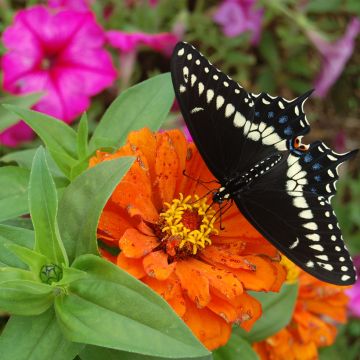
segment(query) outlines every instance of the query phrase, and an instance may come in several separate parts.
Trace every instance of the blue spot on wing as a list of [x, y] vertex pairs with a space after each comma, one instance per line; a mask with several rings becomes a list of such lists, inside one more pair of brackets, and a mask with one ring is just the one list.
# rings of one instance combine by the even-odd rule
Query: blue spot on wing
[[287, 135], [292, 135], [293, 133], [293, 131], [291, 127], [289, 126], [287, 126], [284, 130], [284, 134]]
[[313, 187], [309, 190], [313, 193], [317, 193], [317, 192], [316, 188]]
[[285, 123], [288, 121], [288, 117], [285, 115], [283, 116], [281, 116], [278, 121], [280, 124], [284, 124]]
[[260, 112], [258, 111], [256, 111], [255, 114], [256, 117], [259, 117], [260, 116]]
[[311, 162], [313, 159], [313, 158], [311, 154], [306, 154], [304, 157], [304, 161], [307, 163]]
[[320, 163], [315, 163], [314, 165], [313, 163], [312, 169], [314, 170], [318, 170], [322, 167]]
[[268, 118], [273, 118], [274, 117], [274, 113], [275, 112], [271, 111], [269, 112], [268, 113]]
[[319, 175], [317, 175], [314, 177], [315, 181], [320, 182], [321, 180], [321, 176]]

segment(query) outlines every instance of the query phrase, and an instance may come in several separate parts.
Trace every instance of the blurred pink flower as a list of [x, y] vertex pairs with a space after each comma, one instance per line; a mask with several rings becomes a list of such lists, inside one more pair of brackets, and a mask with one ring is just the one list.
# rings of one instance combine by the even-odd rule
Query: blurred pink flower
[[359, 18], [353, 18], [348, 25], [344, 36], [333, 43], [326, 40], [322, 35], [315, 31], [308, 31], [307, 34], [309, 38], [321, 54], [323, 58], [323, 61], [321, 65], [321, 69], [314, 82], [315, 91], [315, 95], [319, 97], [325, 97], [331, 87], [336, 81], [341, 74], [346, 63], [351, 56], [353, 52], [355, 44], [355, 40], [360, 31], [360, 22]]
[[354, 258], [354, 262], [356, 269], [357, 267], [358, 278], [356, 283], [349, 289], [346, 292], [350, 299], [349, 302], [348, 307], [351, 313], [355, 316], [360, 317], [360, 255], [359, 255]]
[[49, 7], [57, 8], [61, 7], [74, 10], [81, 11], [88, 11], [91, 4], [94, 0], [48, 0], [48, 3], [47, 1]]
[[263, 15], [263, 9], [255, 9], [254, 6], [257, 0], [224, 0], [217, 10], [213, 18], [215, 22], [222, 26], [222, 29], [225, 35], [229, 37], [234, 37], [247, 31], [252, 32], [251, 43], [252, 45], [256, 45], [259, 43], [261, 34], [261, 23]]
[[50, 10], [42, 6], [35, 6], [18, 12], [12, 25], [6, 29], [3, 35], [3, 43], [8, 50], [2, 58], [3, 80], [4, 89], [14, 94], [21, 94], [41, 91], [45, 93], [41, 100], [35, 105], [34, 109], [56, 117], [70, 123], [90, 105], [90, 97], [100, 92], [112, 84], [117, 75], [109, 54], [104, 48], [106, 39], [104, 32], [90, 12], [81, 12], [70, 10]]
[[33, 135], [31, 128], [26, 125], [23, 121], [21, 121], [16, 124], [3, 131], [0, 135], [0, 143], [6, 146], [11, 147], [16, 147], [18, 144], [28, 140], [32, 139]]
[[140, 32], [125, 32], [117, 30], [111, 30], [107, 32], [107, 38], [111, 46], [115, 47], [124, 53], [128, 53], [136, 51], [139, 46], [143, 45], [147, 46], [156, 51], [165, 54], [166, 56], [170, 56], [174, 46], [179, 40], [178, 36], [172, 33], [165, 33], [151, 34]]

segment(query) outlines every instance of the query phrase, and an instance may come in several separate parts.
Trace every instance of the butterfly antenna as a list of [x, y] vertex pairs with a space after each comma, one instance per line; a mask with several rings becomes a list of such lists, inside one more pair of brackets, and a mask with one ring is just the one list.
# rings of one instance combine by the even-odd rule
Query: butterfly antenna
[[204, 181], [198, 178], [195, 178], [188, 174], [187, 175], [185, 168], [183, 171], [183, 175], [188, 178], [203, 186], [208, 190], [210, 191], [211, 190], [206, 184], [214, 183], [219, 184], [219, 182], [215, 180], [208, 181]]

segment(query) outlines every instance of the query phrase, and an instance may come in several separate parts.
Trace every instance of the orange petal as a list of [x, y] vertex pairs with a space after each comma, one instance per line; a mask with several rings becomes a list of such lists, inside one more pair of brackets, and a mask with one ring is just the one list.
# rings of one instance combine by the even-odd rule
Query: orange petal
[[174, 146], [171, 140], [167, 134], [164, 133], [157, 137], [157, 147], [155, 164], [156, 180], [161, 201], [170, 203], [174, 197], [175, 190], [176, 184], [179, 174], [179, 160]]
[[244, 293], [234, 299], [232, 303], [237, 309], [241, 313], [238, 319], [239, 325], [247, 331], [250, 331], [253, 325], [260, 317], [262, 313], [261, 304], [259, 301], [244, 292]]
[[116, 153], [117, 156], [121, 152], [128, 155], [136, 156], [136, 160], [128, 172], [116, 188], [111, 197], [112, 201], [116, 203], [129, 212], [130, 216], [140, 215], [145, 220], [149, 222], [156, 222], [158, 218], [158, 212], [152, 200], [152, 183], [149, 172], [149, 166], [146, 158], [140, 149], [136, 148], [132, 148], [128, 143]]
[[217, 290], [226, 299], [230, 300], [239, 295], [243, 293], [243, 288], [240, 281], [230, 272], [214, 266], [212, 266], [201, 261], [194, 259], [190, 259], [186, 261], [187, 265], [199, 271], [202, 276], [207, 278], [211, 287]]
[[240, 269], [238, 270], [234, 270], [234, 272], [245, 288], [250, 290], [261, 291], [269, 291], [272, 287], [276, 279], [276, 272], [273, 267], [270, 260], [256, 256], [245, 256], [244, 258], [251, 264], [252, 264], [255, 270], [244, 270]]
[[336, 328], [323, 320], [317, 317], [306, 311], [296, 311], [293, 316], [294, 320], [297, 324], [297, 330], [300, 337], [303, 342], [307, 342], [314, 341], [319, 345], [326, 346], [332, 344], [335, 338], [336, 334]]
[[143, 258], [143, 265], [146, 272], [148, 276], [153, 277], [159, 280], [166, 280], [170, 276], [173, 271], [175, 267], [176, 263], [168, 264], [168, 255], [161, 250], [159, 251], [152, 252]]
[[176, 155], [177, 153], [178, 163], [178, 169], [176, 189], [175, 194], [179, 193], [179, 187], [181, 182], [182, 182], [181, 178], [183, 177], [183, 171], [185, 170], [186, 158], [187, 154], [188, 144], [183, 133], [179, 130], [176, 129], [172, 130], [166, 131], [175, 149]]
[[285, 268], [279, 263], [275, 262], [271, 262], [273, 269], [274, 271], [275, 269], [275, 280], [270, 289], [268, 290], [275, 292], [281, 291], [280, 290], [281, 288], [286, 279], [287, 275], [287, 272]]
[[215, 264], [217, 263], [225, 266], [230, 268], [252, 270], [252, 267], [248, 260], [245, 257], [237, 255], [232, 246], [230, 244], [230, 250], [221, 248], [220, 246], [209, 246], [205, 248], [205, 249], [201, 251], [200, 256], [202, 258], [208, 262]]
[[[346, 322], [347, 316], [347, 312], [346, 303], [341, 306], [335, 306], [327, 301], [326, 300], [328, 299], [323, 299], [319, 298], [321, 299], [307, 300], [306, 303], [307, 310], [312, 312], [321, 316], [322, 316], [326, 315], [335, 320], [342, 323]], [[346, 297], [345, 293], [340, 295], [342, 295]]]
[[124, 234], [119, 241], [119, 246], [123, 253], [126, 257], [135, 258], [140, 258], [146, 255], [159, 245], [157, 238], [153, 236], [148, 236], [141, 233], [137, 230], [132, 228], [126, 230]]
[[[268, 353], [269, 350], [267, 349], [266, 342], [264, 341], [256, 343], [253, 344], [253, 348], [261, 360], [271, 360]], [[289, 358], [288, 360], [290, 360]]]
[[275, 258], [279, 257], [279, 253], [277, 249], [269, 242], [264, 238], [263, 237], [260, 237], [256, 238], [247, 238], [246, 245], [243, 252], [244, 255], [265, 255], [271, 258]]
[[200, 309], [196, 307], [192, 301], [186, 300], [186, 311], [183, 317], [183, 319], [197, 337], [209, 350], [213, 350], [217, 348], [226, 344], [230, 337], [231, 333], [231, 325], [225, 322], [222, 318], [206, 308]]
[[[179, 191], [187, 195], [191, 195], [196, 194], [200, 197], [202, 197], [209, 192], [209, 188], [211, 189], [215, 189], [219, 187], [218, 183], [205, 164], [201, 156], [193, 143], [189, 143], [188, 147], [185, 166], [185, 172], [187, 176], [183, 175], [177, 187]], [[202, 185], [201, 182], [207, 182], [209, 181], [214, 181], [214, 184], [209, 183], [209, 184]], [[211, 199], [211, 194], [207, 197]]]
[[142, 260], [140, 259], [135, 259], [126, 257], [123, 253], [120, 253], [117, 257], [117, 264], [118, 266], [132, 275], [136, 278], [140, 279], [144, 277], [146, 274], [143, 267]]
[[[304, 343], [300, 343], [302, 342], [295, 341], [293, 344], [292, 349], [291, 349], [294, 354], [299, 354], [293, 359], [298, 360], [318, 360], [318, 350], [314, 342]], [[288, 359], [283, 359], [286, 360]]]
[[199, 270], [195, 267], [189, 265], [189, 260], [179, 261], [178, 260], [176, 268], [176, 274], [180, 280], [182, 288], [184, 289], [189, 297], [196, 305], [199, 308], [205, 307], [209, 302], [211, 298], [209, 288], [209, 282], [207, 278], [203, 276]]
[[220, 232], [221, 236], [230, 236], [233, 238], [238, 238], [245, 237], [250, 239], [253, 238], [264, 238], [259, 233], [246, 219], [240, 212], [235, 203], [225, 214], [222, 219], [223, 225], [225, 229]]
[[136, 148], [141, 150], [147, 161], [149, 169], [150, 174], [153, 182], [155, 179], [155, 164], [156, 144], [156, 140], [155, 136], [153, 132], [147, 128], [144, 128], [138, 131], [134, 131], [130, 132], [127, 139], [127, 143], [129, 143], [132, 148], [136, 147]]
[[114, 203], [110, 199], [106, 205], [100, 217], [98, 225], [99, 238], [104, 238], [109, 241], [111, 239], [117, 243], [124, 233], [128, 228], [132, 228], [136, 226], [136, 222], [130, 218], [126, 211]]
[[239, 314], [236, 308], [228, 301], [221, 298], [213, 294], [211, 294], [211, 301], [207, 304], [207, 308], [208, 308], [215, 313], [224, 319], [227, 323], [231, 323], [237, 321], [239, 317]]
[[165, 299], [180, 317], [184, 315], [186, 309], [184, 297], [183, 297], [181, 288], [180, 283], [176, 276], [172, 275], [169, 278], [163, 281], [160, 281], [152, 277], [147, 277], [141, 280], [150, 287]]

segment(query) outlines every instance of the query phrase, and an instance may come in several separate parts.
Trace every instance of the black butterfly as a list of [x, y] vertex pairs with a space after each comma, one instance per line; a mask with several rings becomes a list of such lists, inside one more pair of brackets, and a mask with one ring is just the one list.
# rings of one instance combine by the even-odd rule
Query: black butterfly
[[331, 197], [336, 193], [335, 184], [338, 178], [338, 168], [340, 164], [354, 155], [357, 150], [343, 154], [337, 154], [320, 141], [307, 145], [301, 143], [302, 136], [310, 131], [310, 127], [302, 107], [312, 91], [292, 100], [287, 100], [281, 97], [273, 97], [265, 93], [255, 94], [248, 93], [236, 82], [216, 68], [190, 44], [178, 42], [173, 53], [171, 63], [172, 79], [177, 99], [189, 130], [201, 154], [209, 169], [218, 180], [221, 186], [213, 195], [213, 200], [219, 203], [232, 199], [242, 213], [259, 232], [291, 260], [307, 272], [321, 280], [338, 285], [349, 285], [355, 283], [356, 275], [351, 258], [343, 241], [338, 222], [330, 202]]

